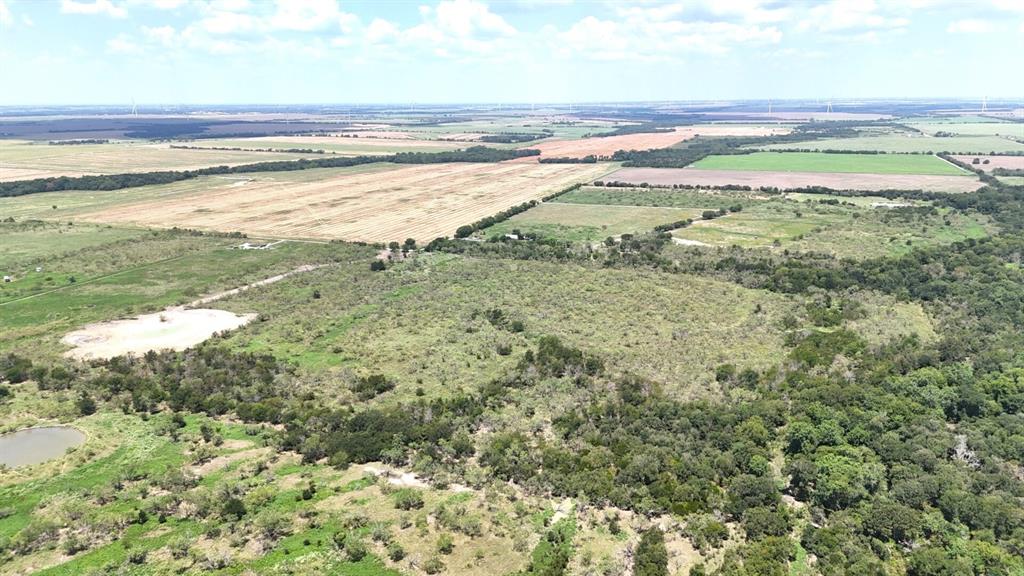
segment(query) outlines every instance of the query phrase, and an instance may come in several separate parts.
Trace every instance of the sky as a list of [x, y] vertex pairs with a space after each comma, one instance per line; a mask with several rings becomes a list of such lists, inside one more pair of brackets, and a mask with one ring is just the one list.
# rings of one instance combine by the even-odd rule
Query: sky
[[1005, 97], [1024, 100], [1024, 0], [885, 0], [833, 0], [786, 2], [775, 0], [690, 0], [682, 2], [636, 1], [446, 0], [354, 2], [337, 0], [0, 0], [0, 105], [117, 104], [244, 104], [584, 102], [832, 98]]

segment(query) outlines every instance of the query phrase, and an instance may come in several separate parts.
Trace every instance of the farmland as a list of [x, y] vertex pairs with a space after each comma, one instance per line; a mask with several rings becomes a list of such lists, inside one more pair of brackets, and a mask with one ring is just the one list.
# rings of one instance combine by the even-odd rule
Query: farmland
[[711, 156], [701, 160], [692, 165], [693, 169], [807, 172], [894, 174], [948, 175], [968, 175], [965, 171], [934, 156], [902, 155], [883, 155], [837, 154], [790, 152], [785, 153], [773, 152], [756, 152], [751, 154]]
[[804, 150], [875, 151], [893, 153], [922, 153], [926, 154], [944, 152], [970, 154], [978, 154], [1016, 152], [1024, 151], [1024, 144], [1005, 138], [994, 136], [974, 136], [936, 137], [901, 134], [867, 136], [852, 138], [814, 140], [814, 141], [767, 145], [762, 148], [768, 150]]
[[[379, 242], [413, 238], [424, 241], [453, 233], [458, 226], [523, 202], [543, 197], [578, 182], [591, 180], [608, 171], [603, 165], [459, 164], [403, 166], [380, 172], [338, 170], [320, 173], [318, 181], [290, 181], [296, 172], [254, 174], [252, 178], [232, 182], [210, 177], [189, 193], [156, 200], [119, 204], [79, 214], [82, 220], [94, 222], [235, 231], [266, 237], [342, 239]], [[160, 186], [148, 193], [162, 195]]]
[[995, 136], [1010, 137], [1018, 139], [1024, 138], [1024, 123], [998, 122], [977, 122], [950, 121], [946, 122], [907, 122], [906, 125], [930, 135], [934, 135], [941, 132], [963, 136]]
[[[667, 147], [700, 135], [705, 136], [762, 136], [787, 133], [792, 129], [783, 126], [712, 124], [676, 127], [671, 131], [629, 134], [568, 140], [560, 139], [552, 139], [524, 145], [523, 147], [541, 150], [541, 157], [582, 158], [588, 156], [608, 157], [620, 150], [641, 150]], [[522, 162], [533, 162], [534, 158], [523, 158]]]
[[[539, 147], [547, 158], [611, 153], [625, 146], [665, 148], [621, 162], [539, 163], [533, 157], [408, 164], [370, 160], [357, 166], [210, 174], [159, 185], [132, 184], [115, 190], [29, 190], [0, 204], [0, 307], [0, 433], [38, 426], [71, 425], [85, 436], [82, 444], [39, 464], [0, 469], [0, 574], [338, 574], [354, 576], [669, 576], [810, 576], [869, 573], [918, 576], [1021, 573], [1019, 453], [1024, 214], [1014, 177], [980, 178], [934, 155], [749, 152], [751, 143], [785, 140], [796, 124], [757, 123], [759, 103], [737, 105], [736, 123], [686, 124], [699, 114], [730, 118], [730, 104], [610, 104], [586, 113], [499, 112], [485, 105], [414, 112], [374, 106], [351, 114], [323, 113], [317, 129], [287, 131], [292, 119], [213, 123], [224, 138], [176, 139], [189, 147], [319, 148], [338, 155], [462, 149], [484, 134], [536, 133], [544, 139], [490, 145], [502, 151]], [[898, 124], [861, 119], [904, 115], [899, 103], [845, 113], [784, 112], [780, 115], [862, 120], [799, 126], [798, 132], [845, 142], [895, 138]], [[1016, 157], [967, 155], [966, 163], [990, 171]], [[643, 168], [658, 154], [694, 162], [687, 168]], [[112, 127], [135, 132], [176, 128], [140, 121]], [[164, 150], [139, 139], [110, 149]], [[653, 558], [670, 570], [645, 572], [639, 559]], [[24, 147], [88, 151], [93, 144]]]
[[982, 186], [981, 182], [972, 176], [956, 175], [886, 174], [773, 171], [763, 170], [716, 170], [689, 168], [623, 168], [605, 176], [605, 180], [639, 184], [646, 183], [656, 186], [680, 185], [710, 187], [732, 186], [748, 186], [754, 189], [765, 187], [787, 189], [818, 186], [841, 190], [850, 189], [857, 190], [918, 189], [930, 191], [954, 193], [970, 192]]
[[320, 150], [346, 156], [373, 155], [383, 155], [406, 152], [433, 152], [458, 149], [471, 145], [466, 143], [398, 138], [348, 137], [334, 136], [273, 136], [239, 139], [205, 139], [189, 143], [189, 145], [205, 148], [223, 147], [234, 148], [307, 149]]
[[152, 144], [137, 142], [130, 142], [106, 144], [48, 145], [44, 143], [22, 141], [0, 140], [0, 181], [19, 180], [59, 176], [74, 176], [142, 172], [166, 170], [186, 170], [221, 165], [236, 165], [277, 160], [291, 160], [311, 156], [291, 153], [203, 150], [172, 148], [167, 144]]
[[485, 231], [487, 236], [510, 234], [517, 230], [522, 234], [530, 234], [573, 241], [600, 241], [610, 236], [618, 236], [624, 233], [646, 232], [658, 225], [699, 217], [699, 211], [654, 207], [566, 204], [548, 202], [513, 217]]
[[[960, 155], [953, 157], [962, 162], [972, 165], [972, 167], [986, 171], [991, 171], [997, 168], [1004, 168], [1014, 170], [1024, 170], [1024, 156], [998, 156], [976, 155]], [[976, 164], [974, 162], [975, 158], [980, 161]]]

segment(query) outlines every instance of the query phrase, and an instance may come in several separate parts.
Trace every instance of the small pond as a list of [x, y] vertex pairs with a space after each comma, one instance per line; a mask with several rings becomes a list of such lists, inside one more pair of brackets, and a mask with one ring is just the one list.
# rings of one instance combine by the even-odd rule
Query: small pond
[[75, 428], [68, 426], [50, 426], [25, 429], [0, 436], [0, 464], [12, 468], [20, 466], [36, 464], [61, 456], [70, 448], [76, 447], [84, 442], [86, 438], [85, 434]]

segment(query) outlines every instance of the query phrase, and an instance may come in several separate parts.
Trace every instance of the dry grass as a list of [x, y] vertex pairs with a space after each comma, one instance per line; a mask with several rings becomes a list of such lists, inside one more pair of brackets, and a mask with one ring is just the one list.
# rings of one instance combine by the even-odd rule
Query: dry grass
[[378, 242], [412, 238], [422, 241], [453, 234], [456, 228], [520, 203], [539, 198], [575, 183], [591, 180], [607, 171], [606, 165], [540, 164], [439, 164], [404, 166], [377, 173], [357, 173], [345, 172], [308, 182], [280, 181], [271, 173], [257, 175], [253, 181], [231, 183], [210, 179], [210, 186], [185, 195], [110, 206], [81, 216], [82, 220], [164, 227], [174, 226], [221, 231], [242, 231], [252, 236], [331, 239]]
[[2, 141], [0, 145], [0, 181], [8, 181], [59, 176], [73, 176], [143, 172], [165, 170], [185, 170], [222, 165], [237, 165], [269, 161], [299, 159], [309, 155], [289, 153], [212, 150], [201, 150], [170, 148], [168, 144], [150, 144], [128, 143], [53, 146], [43, 143], [30, 143], [22, 141]]

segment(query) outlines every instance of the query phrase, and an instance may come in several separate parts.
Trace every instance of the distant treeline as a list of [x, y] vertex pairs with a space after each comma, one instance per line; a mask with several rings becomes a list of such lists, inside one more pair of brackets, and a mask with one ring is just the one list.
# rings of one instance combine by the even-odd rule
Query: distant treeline
[[[456, 230], [455, 237], [459, 239], [466, 238], [475, 232], [489, 227], [506, 220], [517, 214], [524, 212], [538, 204], [537, 200], [531, 200], [492, 215], [477, 221], [471, 224], [462, 226]], [[541, 201], [548, 201], [566, 193], [579, 189], [583, 183], [578, 183], [564, 189], [544, 197]]]
[[108, 139], [77, 139], [73, 140], [53, 140], [49, 141], [49, 145], [58, 145], [56, 146], [65, 145], [75, 145], [98, 144], [106, 144], [111, 141]]
[[670, 121], [659, 121], [657, 122], [646, 122], [639, 124], [635, 124], [619, 126], [608, 132], [593, 134], [592, 137], [605, 137], [646, 133], [664, 133], [673, 132], [675, 127], [679, 123]]
[[582, 158], [564, 157], [551, 157], [545, 158], [543, 157], [539, 159], [539, 163], [562, 164], [592, 164], [598, 162], [598, 157], [595, 155], [588, 155]]
[[1001, 168], [995, 168], [992, 172], [993, 175], [998, 176], [1020, 177], [1024, 177], [1024, 169], [1013, 169], [1005, 168], [999, 167]]
[[549, 130], [545, 130], [544, 133], [530, 133], [504, 132], [492, 134], [487, 134], [480, 137], [480, 142], [495, 143], [513, 143], [528, 142], [548, 137], [553, 133]]
[[314, 154], [323, 154], [327, 152], [322, 149], [300, 148], [290, 148], [286, 149], [274, 148], [253, 148], [231, 147], [209, 147], [181, 145], [170, 145], [169, 147], [173, 149], [206, 150], [231, 151], [258, 152], [293, 153]]
[[195, 178], [200, 176], [279, 171], [292, 171], [319, 168], [339, 168], [381, 162], [401, 164], [424, 164], [466, 162], [491, 163], [523, 157], [539, 155], [540, 151], [532, 149], [498, 149], [481, 146], [475, 146], [462, 150], [439, 152], [405, 152], [391, 155], [377, 156], [337, 157], [263, 162], [236, 166], [218, 166], [187, 171], [170, 171], [73, 177], [60, 177], [8, 182], [0, 182], [0, 197], [10, 197], [36, 193], [69, 190], [112, 190], [158, 184], [163, 184]]

